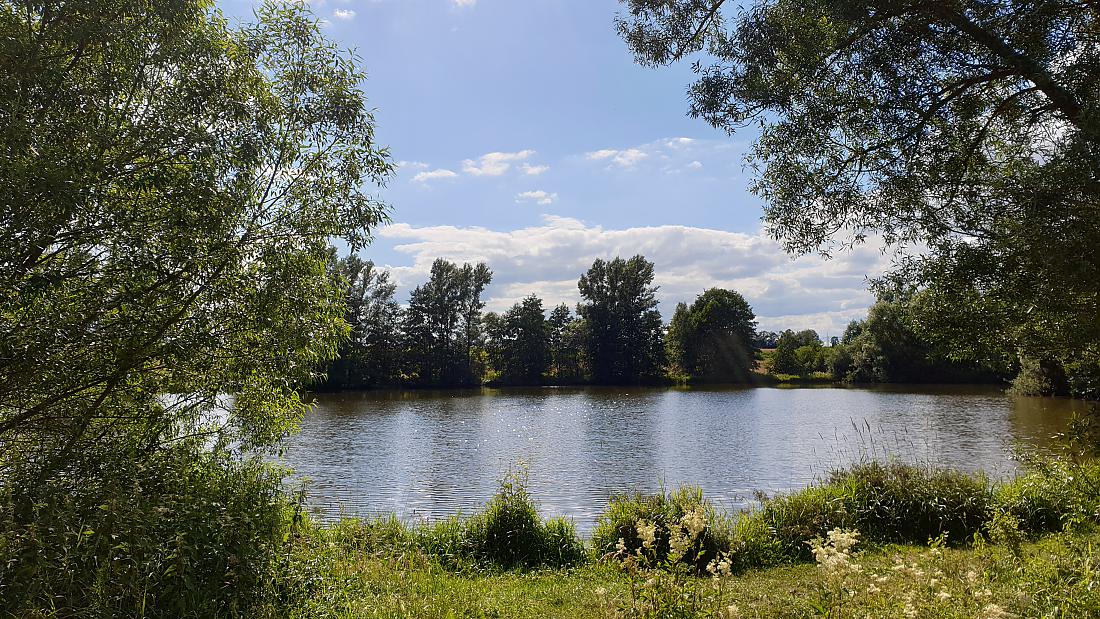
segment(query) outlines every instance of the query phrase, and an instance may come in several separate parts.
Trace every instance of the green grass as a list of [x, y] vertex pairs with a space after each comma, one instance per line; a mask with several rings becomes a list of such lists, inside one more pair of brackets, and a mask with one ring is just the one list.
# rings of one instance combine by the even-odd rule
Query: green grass
[[[992, 545], [965, 549], [929, 548], [925, 546], [885, 546], [854, 555], [863, 572], [841, 583], [813, 564], [790, 565], [721, 578], [718, 594], [711, 579], [695, 577], [690, 585], [713, 592], [710, 605], [693, 616], [714, 616], [711, 607], [737, 606], [740, 617], [820, 617], [822, 609], [844, 617], [906, 617], [906, 603], [920, 617], [951, 618], [996, 616], [989, 604], [1020, 617], [1100, 617], [1100, 552], [1100, 534], [1092, 529], [1052, 535], [1020, 547], [1019, 551]], [[592, 618], [613, 616], [617, 608], [629, 605], [631, 586], [639, 583], [609, 563], [576, 568], [521, 572], [449, 570], [420, 553], [386, 556], [348, 552], [341, 544], [301, 541], [291, 556], [299, 565], [309, 562], [315, 571], [309, 593], [282, 609], [270, 606], [259, 613], [259, 617], [437, 617]], [[907, 567], [904, 572], [893, 569], [899, 560]], [[942, 600], [935, 595], [942, 591], [950, 596]]]

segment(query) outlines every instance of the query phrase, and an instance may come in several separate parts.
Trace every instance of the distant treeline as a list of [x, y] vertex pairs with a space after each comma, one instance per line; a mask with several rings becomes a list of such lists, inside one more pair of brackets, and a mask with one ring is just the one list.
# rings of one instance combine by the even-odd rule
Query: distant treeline
[[399, 305], [389, 273], [353, 255], [331, 261], [333, 274], [347, 285], [350, 334], [321, 389], [355, 389], [387, 386], [456, 387], [489, 384], [640, 384], [665, 382], [671, 366], [689, 368], [693, 375], [729, 382], [747, 382], [754, 363], [755, 316], [745, 300], [736, 292], [716, 289], [705, 291], [691, 308], [681, 304], [667, 333], [656, 303], [653, 264], [640, 256], [595, 261], [577, 283], [582, 300], [573, 311], [564, 304], [548, 309], [537, 295], [528, 296], [503, 313], [483, 312], [482, 294], [493, 274], [484, 263], [458, 265], [439, 258], [433, 263], [428, 281], [414, 289], [406, 306]]
[[[428, 281], [414, 288], [405, 307], [398, 303], [389, 273], [355, 256], [337, 258], [334, 253], [329, 265], [332, 273], [347, 289], [347, 319], [352, 331], [318, 389], [336, 390], [384, 387], [461, 387], [485, 385], [717, 383], [750, 383], [769, 379], [766, 375], [791, 375], [849, 382], [967, 382], [999, 380], [1010, 370], [954, 362], [919, 335], [909, 323], [905, 302], [881, 297], [864, 321], [850, 323], [842, 338], [834, 338], [827, 347], [814, 331], [757, 332], [754, 311], [738, 292], [716, 288], [703, 291], [692, 304], [680, 303], [666, 328], [657, 307], [654, 265], [641, 256], [596, 261], [577, 281], [582, 301], [573, 309], [563, 304], [549, 309], [535, 294], [524, 298], [503, 313], [483, 312], [482, 294], [494, 274], [484, 263], [459, 265], [439, 258], [433, 263]], [[761, 349], [775, 349], [762, 356]]]
[[814, 330], [759, 333], [757, 340], [761, 347], [772, 349], [764, 354], [764, 370], [773, 375], [789, 375], [852, 383], [976, 383], [1003, 382], [1015, 374], [1018, 366], [1010, 362], [980, 362], [956, 360], [943, 348], [922, 334], [910, 299], [882, 292], [864, 320], [850, 322], [841, 337], [833, 337], [827, 347]]

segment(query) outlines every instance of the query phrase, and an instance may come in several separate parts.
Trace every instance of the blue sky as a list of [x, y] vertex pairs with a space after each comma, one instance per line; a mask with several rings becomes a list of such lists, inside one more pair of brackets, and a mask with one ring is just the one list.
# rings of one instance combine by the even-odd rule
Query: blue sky
[[[377, 192], [393, 206], [394, 225], [378, 230], [376, 242], [361, 255], [391, 269], [400, 284], [399, 300], [424, 279], [433, 258], [487, 262], [496, 276], [486, 295], [488, 309], [501, 311], [529, 292], [542, 296], [548, 305], [577, 302], [576, 280], [593, 259], [640, 253], [655, 262], [662, 310], [667, 320], [676, 302], [691, 300], [706, 287], [721, 286], [739, 290], [755, 308], [761, 328], [816, 328], [823, 336], [837, 334], [849, 319], [862, 316], [872, 299], [865, 289], [865, 275], [877, 275], [888, 261], [872, 246], [827, 262], [813, 256], [792, 260], [760, 230], [761, 203], [747, 189], [752, 177], [742, 159], [755, 134], [750, 130], [730, 136], [686, 115], [685, 90], [693, 77], [687, 64], [655, 70], [637, 66], [613, 28], [616, 0], [316, 0], [310, 3], [331, 38], [357, 53], [369, 74], [363, 88], [376, 112], [379, 142], [389, 146], [401, 169], [386, 189]], [[253, 5], [246, 0], [222, 0], [223, 9], [233, 15], [248, 16]]]

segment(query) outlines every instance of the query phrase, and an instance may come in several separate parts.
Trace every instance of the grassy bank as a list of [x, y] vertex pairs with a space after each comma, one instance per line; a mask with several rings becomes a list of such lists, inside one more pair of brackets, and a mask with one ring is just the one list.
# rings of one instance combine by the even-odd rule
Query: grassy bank
[[[1100, 617], [1100, 560], [1093, 549], [1100, 546], [1100, 535], [1092, 530], [1053, 535], [1021, 546], [1016, 552], [1006, 546], [948, 549], [913, 546], [890, 546], [854, 553], [850, 563], [861, 571], [842, 575], [811, 564], [790, 565], [715, 579], [697, 578], [689, 586], [668, 586], [645, 595], [646, 582], [610, 564], [526, 572], [452, 571], [419, 553], [399, 556], [351, 553], [342, 544], [314, 542], [302, 547], [300, 561], [312, 561], [319, 569], [309, 595], [284, 608], [267, 607], [260, 617], [426, 617], [598, 618], [623, 616], [738, 617], [987, 617]], [[677, 606], [684, 592], [700, 598], [696, 611]], [[632, 603], [656, 598], [658, 608]]]
[[992, 484], [982, 476], [897, 464], [866, 463], [837, 473], [821, 483], [796, 493], [763, 498], [760, 508], [738, 516], [717, 512], [696, 488], [652, 496], [636, 495], [614, 497], [585, 548], [564, 520], [541, 521], [519, 477], [506, 478], [501, 493], [473, 518], [409, 526], [392, 518], [372, 521], [346, 520], [332, 526], [306, 526], [288, 547], [276, 589], [282, 592], [280, 605], [264, 608], [267, 616], [330, 617], [937, 617], [1088, 616], [1100, 612], [1100, 557], [1092, 551], [1100, 536], [1095, 527], [1100, 467], [1052, 459], [1012, 482]]
[[[473, 516], [410, 525], [393, 518], [317, 524], [275, 492], [275, 479], [249, 475], [229, 478], [187, 468], [189, 486], [159, 482], [172, 468], [132, 472], [134, 482], [117, 490], [142, 489], [130, 507], [102, 503], [87, 511], [67, 498], [67, 512], [42, 501], [33, 507], [54, 514], [50, 527], [20, 527], [10, 506], [0, 511], [0, 616], [27, 617], [529, 617], [893, 617], [1091, 616], [1100, 610], [1100, 559], [1091, 549], [1099, 540], [1100, 464], [1066, 458], [1035, 458], [1026, 474], [1003, 484], [956, 471], [872, 461], [840, 471], [804, 490], [761, 499], [757, 509], [734, 515], [715, 510], [698, 489], [682, 488], [665, 494], [613, 496], [589, 540], [581, 540], [569, 520], [541, 518], [520, 471], [504, 478], [499, 493]], [[262, 502], [241, 502], [235, 495], [267, 497]]]

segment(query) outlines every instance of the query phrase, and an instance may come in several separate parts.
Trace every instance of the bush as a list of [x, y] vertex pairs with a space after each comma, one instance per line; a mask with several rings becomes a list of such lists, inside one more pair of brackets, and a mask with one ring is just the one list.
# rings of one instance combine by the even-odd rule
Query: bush
[[0, 502], [0, 613], [21, 616], [47, 608], [61, 616], [120, 616], [171, 617], [245, 614], [257, 603], [291, 523], [291, 504], [281, 488], [282, 473], [256, 461], [236, 462], [225, 457], [181, 448], [164, 450], [138, 464], [133, 454], [97, 454], [97, 461], [73, 463], [73, 467], [97, 468], [96, 475], [73, 475], [71, 471], [58, 472], [41, 481], [16, 471], [6, 479]]
[[850, 489], [836, 484], [809, 487], [794, 493], [772, 497], [758, 496], [762, 504], [758, 509], [743, 515], [736, 528], [739, 534], [749, 534], [742, 544], [734, 543], [733, 547], [744, 546], [742, 552], [748, 554], [742, 560], [736, 552], [737, 563], [746, 567], [756, 567], [749, 562], [749, 556], [758, 555], [769, 565], [796, 560], [810, 560], [812, 556], [806, 542], [811, 539], [824, 536], [828, 531], [837, 528], [851, 528], [855, 520], [849, 508], [852, 496]]
[[1053, 532], [1091, 520], [1096, 520], [1100, 499], [1100, 465], [1094, 461], [1079, 463], [1064, 458], [1049, 457], [1031, 459], [1028, 472], [1012, 481], [999, 485], [995, 490], [992, 503], [993, 514], [1007, 514], [1018, 524], [1021, 532], [1033, 537], [1042, 533]]
[[828, 484], [844, 488], [851, 493], [849, 508], [853, 513], [854, 525], [864, 534], [865, 539], [893, 543], [922, 543], [946, 535], [949, 542], [962, 543], [981, 533], [990, 513], [992, 496], [988, 480], [982, 475], [971, 475], [954, 470], [921, 467], [897, 463], [868, 462], [833, 474]]
[[[684, 516], [694, 512], [702, 514], [706, 526], [696, 540], [693, 548], [683, 554], [684, 561], [691, 561], [700, 571], [722, 551], [728, 550], [730, 536], [728, 522], [718, 516], [712, 505], [704, 499], [701, 489], [694, 487], [683, 487], [672, 492], [647, 495], [639, 493], [612, 496], [606, 511], [599, 516], [591, 541], [594, 552], [601, 558], [620, 552], [619, 543], [621, 539], [627, 553], [634, 553], [642, 549], [651, 564], [664, 564], [669, 552], [670, 527], [680, 527]], [[638, 530], [640, 524], [655, 526], [655, 538], [652, 548], [644, 549]]]
[[[560, 548], [553, 547], [561, 542], [560, 538], [551, 539], [551, 528], [542, 523], [534, 503], [526, 489], [526, 474], [513, 472], [501, 479], [499, 492], [491, 499], [482, 512], [472, 517], [466, 524], [466, 538], [473, 558], [483, 563], [491, 563], [504, 568], [529, 567], [551, 564], [553, 559], [561, 556]], [[552, 529], [555, 536], [566, 534], [576, 540], [575, 534], [570, 523], [560, 520], [555, 522]]]

